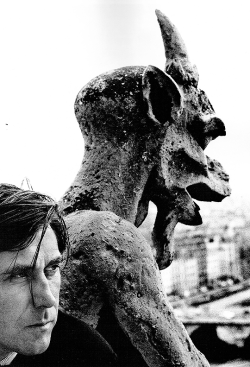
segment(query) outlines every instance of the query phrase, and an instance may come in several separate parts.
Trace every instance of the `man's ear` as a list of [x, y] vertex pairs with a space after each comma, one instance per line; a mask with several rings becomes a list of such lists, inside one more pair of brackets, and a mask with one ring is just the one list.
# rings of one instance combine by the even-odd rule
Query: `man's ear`
[[142, 76], [142, 80], [143, 96], [147, 104], [148, 108], [148, 116], [156, 122], [159, 123], [164, 123], [170, 119], [171, 115], [171, 111], [173, 107], [181, 109], [182, 102], [182, 98], [180, 90], [178, 86], [174, 80], [167, 74], [156, 67], [149, 65], [145, 70]]

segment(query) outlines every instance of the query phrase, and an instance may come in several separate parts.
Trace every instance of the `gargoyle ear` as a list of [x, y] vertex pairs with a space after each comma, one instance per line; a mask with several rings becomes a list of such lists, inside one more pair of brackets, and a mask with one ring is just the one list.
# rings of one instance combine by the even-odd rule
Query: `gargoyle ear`
[[182, 103], [182, 98], [180, 90], [178, 86], [171, 76], [162, 71], [156, 67], [149, 65], [145, 70], [143, 74], [142, 79], [143, 97], [147, 104], [148, 108], [148, 116], [156, 122], [159, 123], [164, 123], [171, 118], [171, 112], [173, 107], [181, 109]]

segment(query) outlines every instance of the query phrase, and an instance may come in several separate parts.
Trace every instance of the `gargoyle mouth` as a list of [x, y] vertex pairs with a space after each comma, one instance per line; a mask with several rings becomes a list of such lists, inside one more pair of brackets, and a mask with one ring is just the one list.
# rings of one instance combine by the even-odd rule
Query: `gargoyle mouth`
[[[231, 191], [229, 185], [229, 177], [225, 172], [220, 163], [207, 157], [207, 171], [205, 175], [201, 174], [193, 177], [193, 183], [184, 187], [174, 186], [168, 189], [164, 183], [163, 178], [157, 177], [157, 173], [151, 178], [150, 199], [157, 207], [157, 213], [152, 234], [152, 238], [155, 257], [159, 267], [161, 270], [169, 266], [173, 258], [174, 248], [174, 230], [178, 222], [187, 225], [198, 225], [202, 224], [202, 219], [199, 211], [200, 209], [198, 205], [193, 199], [201, 201], [214, 201], [218, 202], [229, 196]], [[181, 185], [183, 186], [183, 180]]]

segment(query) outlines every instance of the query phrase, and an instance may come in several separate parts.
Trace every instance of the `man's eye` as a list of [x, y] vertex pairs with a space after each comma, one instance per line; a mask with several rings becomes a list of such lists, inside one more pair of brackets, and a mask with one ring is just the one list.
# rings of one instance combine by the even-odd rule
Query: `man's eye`
[[13, 273], [9, 275], [8, 279], [12, 282], [21, 282], [27, 280], [25, 279], [30, 279], [30, 275], [26, 273], [22, 272], [23, 273]]
[[14, 278], [18, 278], [16, 279], [22, 278], [26, 278], [27, 276], [27, 274], [15, 274], [10, 277]]
[[44, 274], [45, 272], [46, 277], [52, 277], [57, 274], [58, 271], [59, 273], [60, 268], [60, 264], [56, 264], [52, 265], [46, 268]]

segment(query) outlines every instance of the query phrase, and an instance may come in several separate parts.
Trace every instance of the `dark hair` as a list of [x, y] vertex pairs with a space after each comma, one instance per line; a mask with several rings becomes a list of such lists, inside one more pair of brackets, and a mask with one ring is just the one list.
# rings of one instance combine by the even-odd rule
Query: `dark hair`
[[38, 254], [41, 242], [48, 226], [53, 230], [56, 236], [58, 244], [58, 248], [61, 254], [67, 249], [69, 248], [69, 242], [66, 227], [63, 219], [54, 200], [48, 196], [31, 190], [24, 190], [13, 185], [7, 184], [0, 184], [0, 252], [5, 251], [19, 251], [29, 246], [39, 230], [42, 229], [41, 239], [38, 246], [37, 253]]

